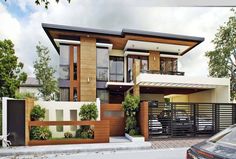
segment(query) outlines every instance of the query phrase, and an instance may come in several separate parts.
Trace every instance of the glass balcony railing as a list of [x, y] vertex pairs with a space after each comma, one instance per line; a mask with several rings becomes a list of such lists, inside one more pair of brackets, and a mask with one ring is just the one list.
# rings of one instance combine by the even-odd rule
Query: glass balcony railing
[[141, 73], [158, 74], [169, 75], [173, 75], [184, 76], [185, 73], [184, 72], [174, 71], [164, 71], [150, 70], [141, 70]]

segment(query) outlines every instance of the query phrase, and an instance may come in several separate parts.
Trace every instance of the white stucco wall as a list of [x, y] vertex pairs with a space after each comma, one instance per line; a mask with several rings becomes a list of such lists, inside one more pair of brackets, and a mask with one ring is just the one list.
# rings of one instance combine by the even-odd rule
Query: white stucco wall
[[[63, 117], [58, 117], [60, 118], [64, 121], [71, 121], [70, 110], [75, 110], [77, 115], [77, 120], [80, 120], [78, 113], [79, 113], [80, 109], [83, 104], [88, 104], [92, 102], [74, 102], [56, 101], [35, 101], [34, 105], [40, 105], [41, 107], [46, 109], [46, 116], [45, 118], [49, 121], [57, 121], [56, 110], [62, 110], [63, 112]], [[63, 130], [62, 132], [58, 132], [56, 128], [56, 126], [49, 126], [49, 128], [52, 133], [52, 137], [64, 137], [64, 132], [71, 132], [72, 134], [76, 134], [75, 133], [71, 127], [72, 126], [63, 126]], [[98, 116], [97, 120], [100, 120], [100, 101], [97, 97], [96, 105], [97, 105], [98, 112]]]

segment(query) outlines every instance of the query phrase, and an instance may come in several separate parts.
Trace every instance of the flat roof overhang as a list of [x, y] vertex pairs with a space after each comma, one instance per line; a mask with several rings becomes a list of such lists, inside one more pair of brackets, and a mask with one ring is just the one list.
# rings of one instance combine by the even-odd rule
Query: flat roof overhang
[[207, 89], [191, 88], [179, 88], [163, 87], [158, 87], [144, 86], [140, 86], [140, 93], [143, 94], [162, 94], [166, 95], [177, 94], [190, 94], [199, 92], [209, 90], [211, 89]]
[[113, 91], [120, 91], [124, 92], [132, 88], [134, 84], [133, 83], [133, 82], [128, 83], [124, 82], [107, 82], [106, 84], [106, 88]]
[[221, 86], [230, 87], [230, 80], [226, 78], [219, 78], [199, 77], [191, 77], [172, 75], [162, 75], [156, 74], [140, 73], [137, 78], [137, 83], [142, 87], [156, 87], [175, 88], [182, 88], [201, 89], [213, 89], [217, 87], [217, 86]]
[[180, 54], [182, 55], [190, 50], [205, 40], [202, 37], [188, 36], [173, 34], [162, 33], [156, 32], [144, 31], [132, 29], [124, 29], [121, 31], [112, 31], [101, 29], [97, 29], [77, 27], [61, 25], [50, 24], [42, 23], [42, 26], [55, 48], [58, 52], [59, 54], [59, 49], [54, 40], [55, 39], [75, 40], [78, 41], [80, 40], [80, 37], [89, 37], [96, 38], [98, 43], [109, 43], [113, 44], [113, 48], [116, 49], [120, 49], [124, 50], [125, 47], [128, 40], [144, 41], [145, 42], [160, 43], [177, 45], [181, 45], [188, 46], [188, 49], [186, 49], [182, 52]]

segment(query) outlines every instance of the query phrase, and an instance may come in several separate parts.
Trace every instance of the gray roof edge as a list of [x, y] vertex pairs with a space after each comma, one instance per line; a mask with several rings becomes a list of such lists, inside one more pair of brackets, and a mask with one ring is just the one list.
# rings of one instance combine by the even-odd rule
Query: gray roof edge
[[132, 34], [147, 36], [159, 37], [163, 37], [171, 39], [175, 39], [184, 40], [195, 41], [202, 42], [206, 39], [202, 37], [191, 36], [183, 35], [175, 34], [165, 33], [157, 32], [147, 31], [132, 29], [123, 29], [122, 31], [123, 33]]
[[173, 34], [167, 33], [163, 33], [157, 32], [147, 31], [132, 29], [122, 29], [122, 31], [121, 32], [102, 29], [98, 29], [79, 27], [55, 24], [43, 23], [42, 24], [43, 29], [53, 29], [70, 31], [81, 32], [91, 33], [100, 34], [110, 35], [117, 36], [123, 36], [126, 34], [132, 34], [146, 36], [159, 37], [171, 39], [185, 40], [192, 41], [203, 42], [205, 38], [201, 37], [192, 36]]
[[86, 27], [77, 27], [73, 26], [61, 25], [54, 24], [42, 23], [42, 27], [45, 29], [46, 28], [54, 29], [63, 30], [71, 31], [84, 32], [90, 33], [101, 34], [111, 35], [120, 36], [122, 35], [121, 32], [108, 30], [102, 29], [84, 28]]

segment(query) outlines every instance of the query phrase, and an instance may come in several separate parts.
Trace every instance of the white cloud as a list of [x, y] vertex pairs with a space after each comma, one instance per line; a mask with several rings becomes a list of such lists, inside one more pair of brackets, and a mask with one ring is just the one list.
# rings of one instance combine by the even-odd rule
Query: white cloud
[[30, 7], [32, 11], [28, 17], [22, 21], [21, 19], [13, 17], [11, 13], [8, 12], [2, 4], [0, 4], [0, 18], [1, 22], [0, 29], [0, 39], [9, 38], [13, 40], [15, 44], [17, 54], [21, 61], [25, 62], [25, 70], [31, 75], [33, 75], [33, 62], [36, 56], [35, 49], [35, 45], [40, 41], [50, 48], [54, 66], [57, 66], [58, 62], [58, 56], [47, 36], [41, 26], [42, 22], [76, 26], [107, 29], [114, 30], [120, 30], [123, 28], [129, 28], [154, 31], [205, 37], [205, 41], [201, 44], [180, 58], [180, 70], [186, 71], [186, 75], [195, 76], [207, 76], [208, 72], [207, 67], [207, 60], [204, 55], [206, 51], [213, 49], [213, 45], [209, 42], [213, 39], [217, 29], [227, 19], [230, 14], [230, 8], [181, 8], [149, 7], [142, 7], [126, 6], [124, 1], [122, 4], [114, 5], [119, 2], [113, 0], [111, 4], [104, 0], [98, 1], [89, 0], [77, 1], [72, 1], [70, 5], [66, 1], [62, 1], [58, 4], [53, 3], [49, 6], [49, 10], [45, 10], [42, 6], [35, 6], [31, 0], [22, 1], [18, 0], [20, 6], [23, 11]]

